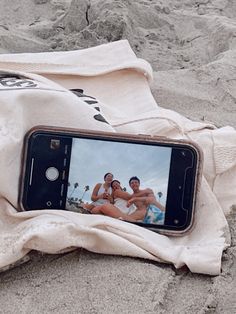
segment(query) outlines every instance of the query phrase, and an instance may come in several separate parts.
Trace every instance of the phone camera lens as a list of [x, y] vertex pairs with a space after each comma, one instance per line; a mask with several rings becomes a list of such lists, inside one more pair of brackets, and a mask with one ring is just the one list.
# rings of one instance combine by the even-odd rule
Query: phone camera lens
[[51, 207], [52, 205], [51, 201], [47, 201], [46, 204], [48, 207]]
[[179, 222], [179, 220], [177, 219], [176, 220], [175, 218], [174, 223], [176, 226]]
[[50, 143], [50, 149], [55, 150], [59, 149], [60, 147], [60, 140], [56, 139], [52, 139]]

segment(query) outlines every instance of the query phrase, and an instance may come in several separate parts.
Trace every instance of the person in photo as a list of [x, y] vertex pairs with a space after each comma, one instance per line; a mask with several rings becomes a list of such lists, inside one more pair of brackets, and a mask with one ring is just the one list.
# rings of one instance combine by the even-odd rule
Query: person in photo
[[113, 202], [112, 192], [111, 183], [113, 179], [113, 174], [109, 172], [104, 175], [104, 182], [102, 183], [97, 183], [94, 188], [91, 197], [91, 199], [93, 202], [89, 204], [87, 203], [81, 203], [80, 206], [81, 206], [87, 210], [90, 211], [95, 207], [99, 205], [100, 205]]
[[[165, 212], [165, 207], [157, 201], [155, 196], [152, 190], [148, 188], [144, 190], [140, 189], [140, 179], [135, 176], [130, 178], [129, 183], [130, 186], [133, 191], [132, 197], [128, 200], [127, 205], [127, 206], [131, 206], [133, 204], [138, 208], [136, 209], [145, 213], [143, 217], [142, 222], [148, 224], [164, 224]], [[143, 192], [144, 195], [140, 196]]]

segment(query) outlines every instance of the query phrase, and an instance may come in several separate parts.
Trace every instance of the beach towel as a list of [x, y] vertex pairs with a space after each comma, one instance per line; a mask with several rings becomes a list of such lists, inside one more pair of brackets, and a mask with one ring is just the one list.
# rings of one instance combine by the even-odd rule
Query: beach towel
[[[214, 275], [220, 274], [222, 253], [230, 244], [230, 234], [226, 218], [235, 203], [236, 187], [236, 132], [234, 128], [226, 126], [218, 129], [210, 123], [192, 121], [173, 111], [161, 108], [154, 100], [149, 86], [152, 79], [152, 70], [150, 64], [144, 60], [137, 58], [126, 40], [123, 40], [87, 49], [62, 52], [7, 54], [0, 55], [0, 220], [0, 269], [17, 262], [31, 250], [54, 254], [81, 247], [93, 252], [136, 257], [173, 264], [177, 269], [185, 265], [193, 272]], [[94, 215], [87, 215], [61, 210], [40, 210], [24, 212], [18, 212], [18, 195], [22, 148], [24, 135], [28, 130], [37, 125], [44, 125], [136, 134], [147, 134], [192, 140], [202, 147], [204, 154], [203, 178], [197, 201], [195, 225], [191, 232], [181, 237], [166, 236], [126, 222], [104, 216]], [[88, 101], [92, 96], [96, 103]]]

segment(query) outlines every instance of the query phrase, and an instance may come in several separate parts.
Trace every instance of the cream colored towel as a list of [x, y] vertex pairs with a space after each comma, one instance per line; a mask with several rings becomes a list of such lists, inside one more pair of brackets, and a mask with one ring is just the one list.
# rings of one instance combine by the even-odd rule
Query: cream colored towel
[[[33, 249], [49, 253], [57, 253], [65, 249], [82, 247], [94, 252], [140, 257], [174, 264], [177, 268], [186, 264], [192, 272], [215, 275], [220, 273], [222, 252], [230, 243], [230, 234], [225, 216], [236, 201], [236, 131], [230, 127], [218, 129], [209, 124], [192, 121], [172, 111], [158, 107], [150, 91], [149, 82], [152, 78], [152, 69], [146, 61], [136, 58], [127, 41], [121, 41], [79, 51], [45, 53], [0, 55], [0, 140], [0, 267], [14, 263]], [[24, 134], [32, 127], [39, 124], [45, 125], [69, 127], [118, 132], [150, 134], [195, 140], [203, 149], [205, 161], [204, 166], [204, 175], [197, 204], [195, 227], [190, 234], [182, 237], [168, 237], [122, 221], [103, 216], [85, 215], [59, 210], [46, 210], [17, 213], [18, 184], [20, 169], [20, 160]], [[84, 93], [97, 99], [100, 112], [67, 89], [82, 89]]]

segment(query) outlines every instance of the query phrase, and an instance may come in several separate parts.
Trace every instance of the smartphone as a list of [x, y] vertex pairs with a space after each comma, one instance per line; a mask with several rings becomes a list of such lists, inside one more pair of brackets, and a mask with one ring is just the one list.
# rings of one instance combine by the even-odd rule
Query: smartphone
[[193, 227], [196, 198], [201, 180], [202, 158], [202, 152], [196, 144], [188, 141], [143, 135], [122, 134], [39, 126], [32, 129], [25, 135], [20, 181], [19, 206], [21, 210], [33, 210], [56, 209], [73, 211], [91, 215], [96, 214], [105, 215], [120, 219], [166, 234], [181, 235]]

